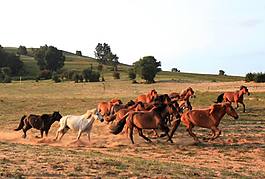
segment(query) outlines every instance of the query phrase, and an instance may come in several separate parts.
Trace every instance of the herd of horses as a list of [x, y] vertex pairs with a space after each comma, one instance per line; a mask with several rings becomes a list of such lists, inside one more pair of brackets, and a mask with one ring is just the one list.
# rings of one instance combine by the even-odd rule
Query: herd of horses
[[[109, 127], [111, 133], [116, 135], [120, 133], [124, 130], [126, 134], [128, 134], [132, 144], [134, 144], [133, 133], [136, 129], [140, 137], [149, 142], [153, 142], [145, 135], [143, 130], [152, 130], [157, 137], [163, 137], [167, 136], [167, 141], [173, 143], [172, 138], [174, 134], [181, 122], [185, 125], [186, 129], [189, 134], [196, 142], [200, 142], [198, 138], [192, 130], [196, 126], [210, 129], [212, 133], [212, 136], [206, 140], [213, 140], [220, 136], [221, 132], [218, 126], [222, 118], [227, 114], [235, 119], [240, 118], [231, 103], [235, 103], [238, 109], [238, 103], [243, 104], [243, 112], [245, 112], [245, 105], [243, 102], [243, 98], [244, 94], [250, 94], [246, 86], [241, 86], [240, 89], [235, 92], [225, 92], [219, 95], [215, 103], [204, 109], [193, 109], [189, 98], [195, 97], [195, 93], [191, 87], [184, 90], [180, 93], [160, 94], [154, 89], [147, 94], [138, 96], [135, 100], [131, 100], [124, 105], [120, 99], [115, 99], [105, 102], [100, 102], [96, 108], [89, 110], [84, 114], [80, 116], [71, 115], [63, 116], [57, 111], [52, 114], [34, 115], [36, 114], [24, 115], [21, 119], [19, 125], [15, 130], [23, 130], [23, 138], [26, 138], [26, 133], [29, 129], [34, 128], [40, 130], [41, 138], [44, 132], [46, 137], [51, 126], [55, 121], [59, 121], [60, 126], [57, 131], [56, 136], [54, 140], [61, 139], [68, 130], [71, 129], [78, 132], [77, 139], [78, 140], [83, 132], [87, 133], [88, 140], [90, 141], [90, 135], [93, 123], [96, 119], [102, 122], [105, 120]], [[159, 135], [158, 131], [164, 132]]]

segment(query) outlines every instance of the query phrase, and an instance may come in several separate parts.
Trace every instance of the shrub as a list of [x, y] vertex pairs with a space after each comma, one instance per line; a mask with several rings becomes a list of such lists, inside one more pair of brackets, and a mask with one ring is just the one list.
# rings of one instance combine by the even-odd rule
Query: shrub
[[80, 74], [79, 76], [79, 80], [82, 84], [84, 80], [83, 75]]
[[2, 82], [5, 83], [11, 83], [12, 81], [10, 76], [6, 75], [5, 76]]
[[43, 79], [48, 80], [46, 79], [51, 79], [52, 75], [51, 71], [47, 70], [43, 70], [41, 71], [40, 71], [39, 75], [39, 79]]
[[262, 72], [258, 73], [250, 73], [246, 74], [245, 81], [249, 82], [252, 81], [259, 83], [264, 82], [265, 82], [265, 73], [260, 73]]
[[80, 82], [79, 81], [79, 74], [78, 73], [74, 73], [72, 77], [73, 77], [73, 79], [75, 82], [76, 83]]
[[96, 71], [92, 71], [89, 79], [89, 82], [99, 82], [100, 74], [100, 73]]
[[82, 73], [86, 83], [87, 82], [88, 82], [90, 78], [92, 71], [90, 68], [86, 68], [88, 69], [84, 69]]
[[120, 79], [120, 73], [116, 71], [114, 71], [113, 74], [114, 79]]
[[62, 82], [61, 81], [61, 80], [58, 74], [54, 72], [52, 76], [52, 80], [56, 83]]
[[6, 75], [10, 76], [11, 74], [11, 69], [8, 67], [4, 67], [2, 68], [1, 69], [2, 73], [5, 75]]
[[257, 73], [254, 77], [254, 81], [258, 83], [265, 82], [265, 73]]
[[254, 81], [255, 74], [251, 73], [247, 73], [245, 79], [245, 81], [250, 82], [250, 81]]
[[132, 69], [130, 69], [128, 75], [130, 80], [134, 80], [136, 78], [136, 74], [134, 70]]

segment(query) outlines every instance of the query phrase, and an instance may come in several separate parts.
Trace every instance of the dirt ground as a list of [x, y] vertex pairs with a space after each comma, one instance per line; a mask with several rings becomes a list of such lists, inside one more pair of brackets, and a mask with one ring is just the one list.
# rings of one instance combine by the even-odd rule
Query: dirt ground
[[[0, 93], [0, 105], [1, 109], [0, 116], [1, 125], [0, 136], [0, 176], [4, 178], [9, 177], [75, 177], [102, 178], [209, 178], [217, 177], [228, 178], [265, 178], [265, 85], [261, 84], [238, 82], [216, 83], [185, 83], [178, 85], [170, 82], [150, 85], [146, 88], [141, 88], [145, 85], [123, 85], [127, 82], [105, 84], [107, 89], [99, 96], [102, 84], [85, 86], [69, 83], [61, 85], [46, 83], [36, 85], [31, 83], [17, 84], [1, 86]], [[134, 136], [136, 144], [132, 145], [124, 132], [122, 134], [114, 135], [109, 133], [109, 125], [104, 122], [95, 121], [92, 131], [90, 144], [86, 135], [82, 136], [80, 141], [74, 141], [77, 133], [73, 131], [69, 131], [60, 142], [53, 140], [59, 124], [54, 122], [48, 137], [41, 139], [34, 137], [39, 135], [39, 131], [32, 129], [28, 132], [28, 136], [25, 140], [21, 137], [22, 131], [16, 132], [12, 130], [17, 127], [20, 117], [25, 113], [40, 113], [59, 109], [62, 114], [81, 114], [88, 108], [93, 108], [100, 101], [107, 100], [113, 97], [119, 97], [124, 100], [134, 99], [139, 94], [144, 93], [150, 89], [155, 88], [160, 93], [168, 93], [172, 91], [180, 91], [191, 85], [196, 91], [196, 98], [191, 101], [195, 109], [211, 105], [221, 91], [233, 91], [243, 84], [247, 86], [252, 95], [245, 97], [246, 113], [242, 113], [242, 107], [237, 110], [240, 116], [239, 121], [227, 116], [222, 120], [219, 127], [222, 131], [222, 135], [213, 142], [205, 142], [201, 139], [208, 136], [208, 129], [195, 128], [194, 132], [199, 136], [202, 142], [197, 145], [188, 134], [182, 124], [176, 132], [173, 139], [173, 144], [166, 142], [166, 138], [154, 138], [151, 131], [144, 131], [154, 143], [147, 143], [135, 132]], [[61, 89], [54, 93], [51, 89]]]

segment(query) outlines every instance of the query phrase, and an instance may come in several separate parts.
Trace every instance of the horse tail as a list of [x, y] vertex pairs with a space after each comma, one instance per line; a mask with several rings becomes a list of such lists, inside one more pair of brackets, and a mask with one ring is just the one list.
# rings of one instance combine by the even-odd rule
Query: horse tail
[[214, 103], [221, 103], [223, 100], [224, 93], [220, 94], [217, 98], [217, 101]]
[[110, 131], [111, 133], [116, 135], [120, 133], [123, 129], [126, 123], [126, 119], [129, 115], [130, 114], [129, 111], [126, 115], [125, 114], [121, 120], [120, 118], [120, 121], [115, 125], [110, 126]]
[[19, 126], [15, 129], [14, 130], [16, 131], [21, 130], [24, 126], [24, 119], [28, 116], [24, 115], [23, 116], [20, 120]]

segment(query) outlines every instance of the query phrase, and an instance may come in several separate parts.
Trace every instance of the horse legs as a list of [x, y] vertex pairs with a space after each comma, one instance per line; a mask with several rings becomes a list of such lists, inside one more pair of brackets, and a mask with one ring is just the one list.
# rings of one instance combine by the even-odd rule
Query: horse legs
[[243, 111], [245, 114], [245, 104], [242, 102], [238, 102], [241, 103], [243, 106]]
[[219, 137], [221, 133], [221, 130], [216, 127], [214, 127], [212, 128], [214, 135], [209, 139], [212, 140], [213, 140]]
[[48, 130], [49, 132], [48, 128], [46, 131], [45, 129], [45, 135], [47, 138], [48, 134]]
[[87, 132], [88, 141], [90, 142], [91, 141], [90, 136], [90, 132], [91, 131]]
[[65, 134], [69, 129], [70, 128], [64, 128], [64, 129], [59, 131], [61, 134], [62, 132], [62, 134], [59, 139], [59, 142]]
[[134, 144], [133, 135], [133, 127], [131, 127], [129, 132], [129, 136], [132, 143], [133, 144]]
[[21, 136], [24, 138], [26, 138], [26, 134], [27, 130], [31, 129], [32, 127], [30, 125], [26, 125], [23, 129], [24, 134]]
[[[41, 136], [40, 138], [43, 138], [43, 133], [44, 131], [42, 129], [40, 130]], [[38, 137], [37, 135], [36, 137]]]
[[76, 140], [79, 140], [81, 135], [83, 131], [81, 130], [79, 130], [78, 135]]
[[179, 119], [175, 121], [174, 121], [172, 125], [173, 125], [173, 127], [170, 134], [169, 135], [171, 139], [173, 137], [173, 135], [180, 124], [181, 120]]
[[137, 127], [139, 134], [139, 136], [143, 137], [146, 141], [151, 142], [152, 142], [150, 139], [145, 136], [144, 135], [142, 131], [142, 129], [138, 129]]
[[193, 138], [196, 142], [200, 142], [196, 135], [192, 132], [192, 130], [193, 126], [190, 125], [187, 129], [188, 132], [190, 136], [194, 137]]

